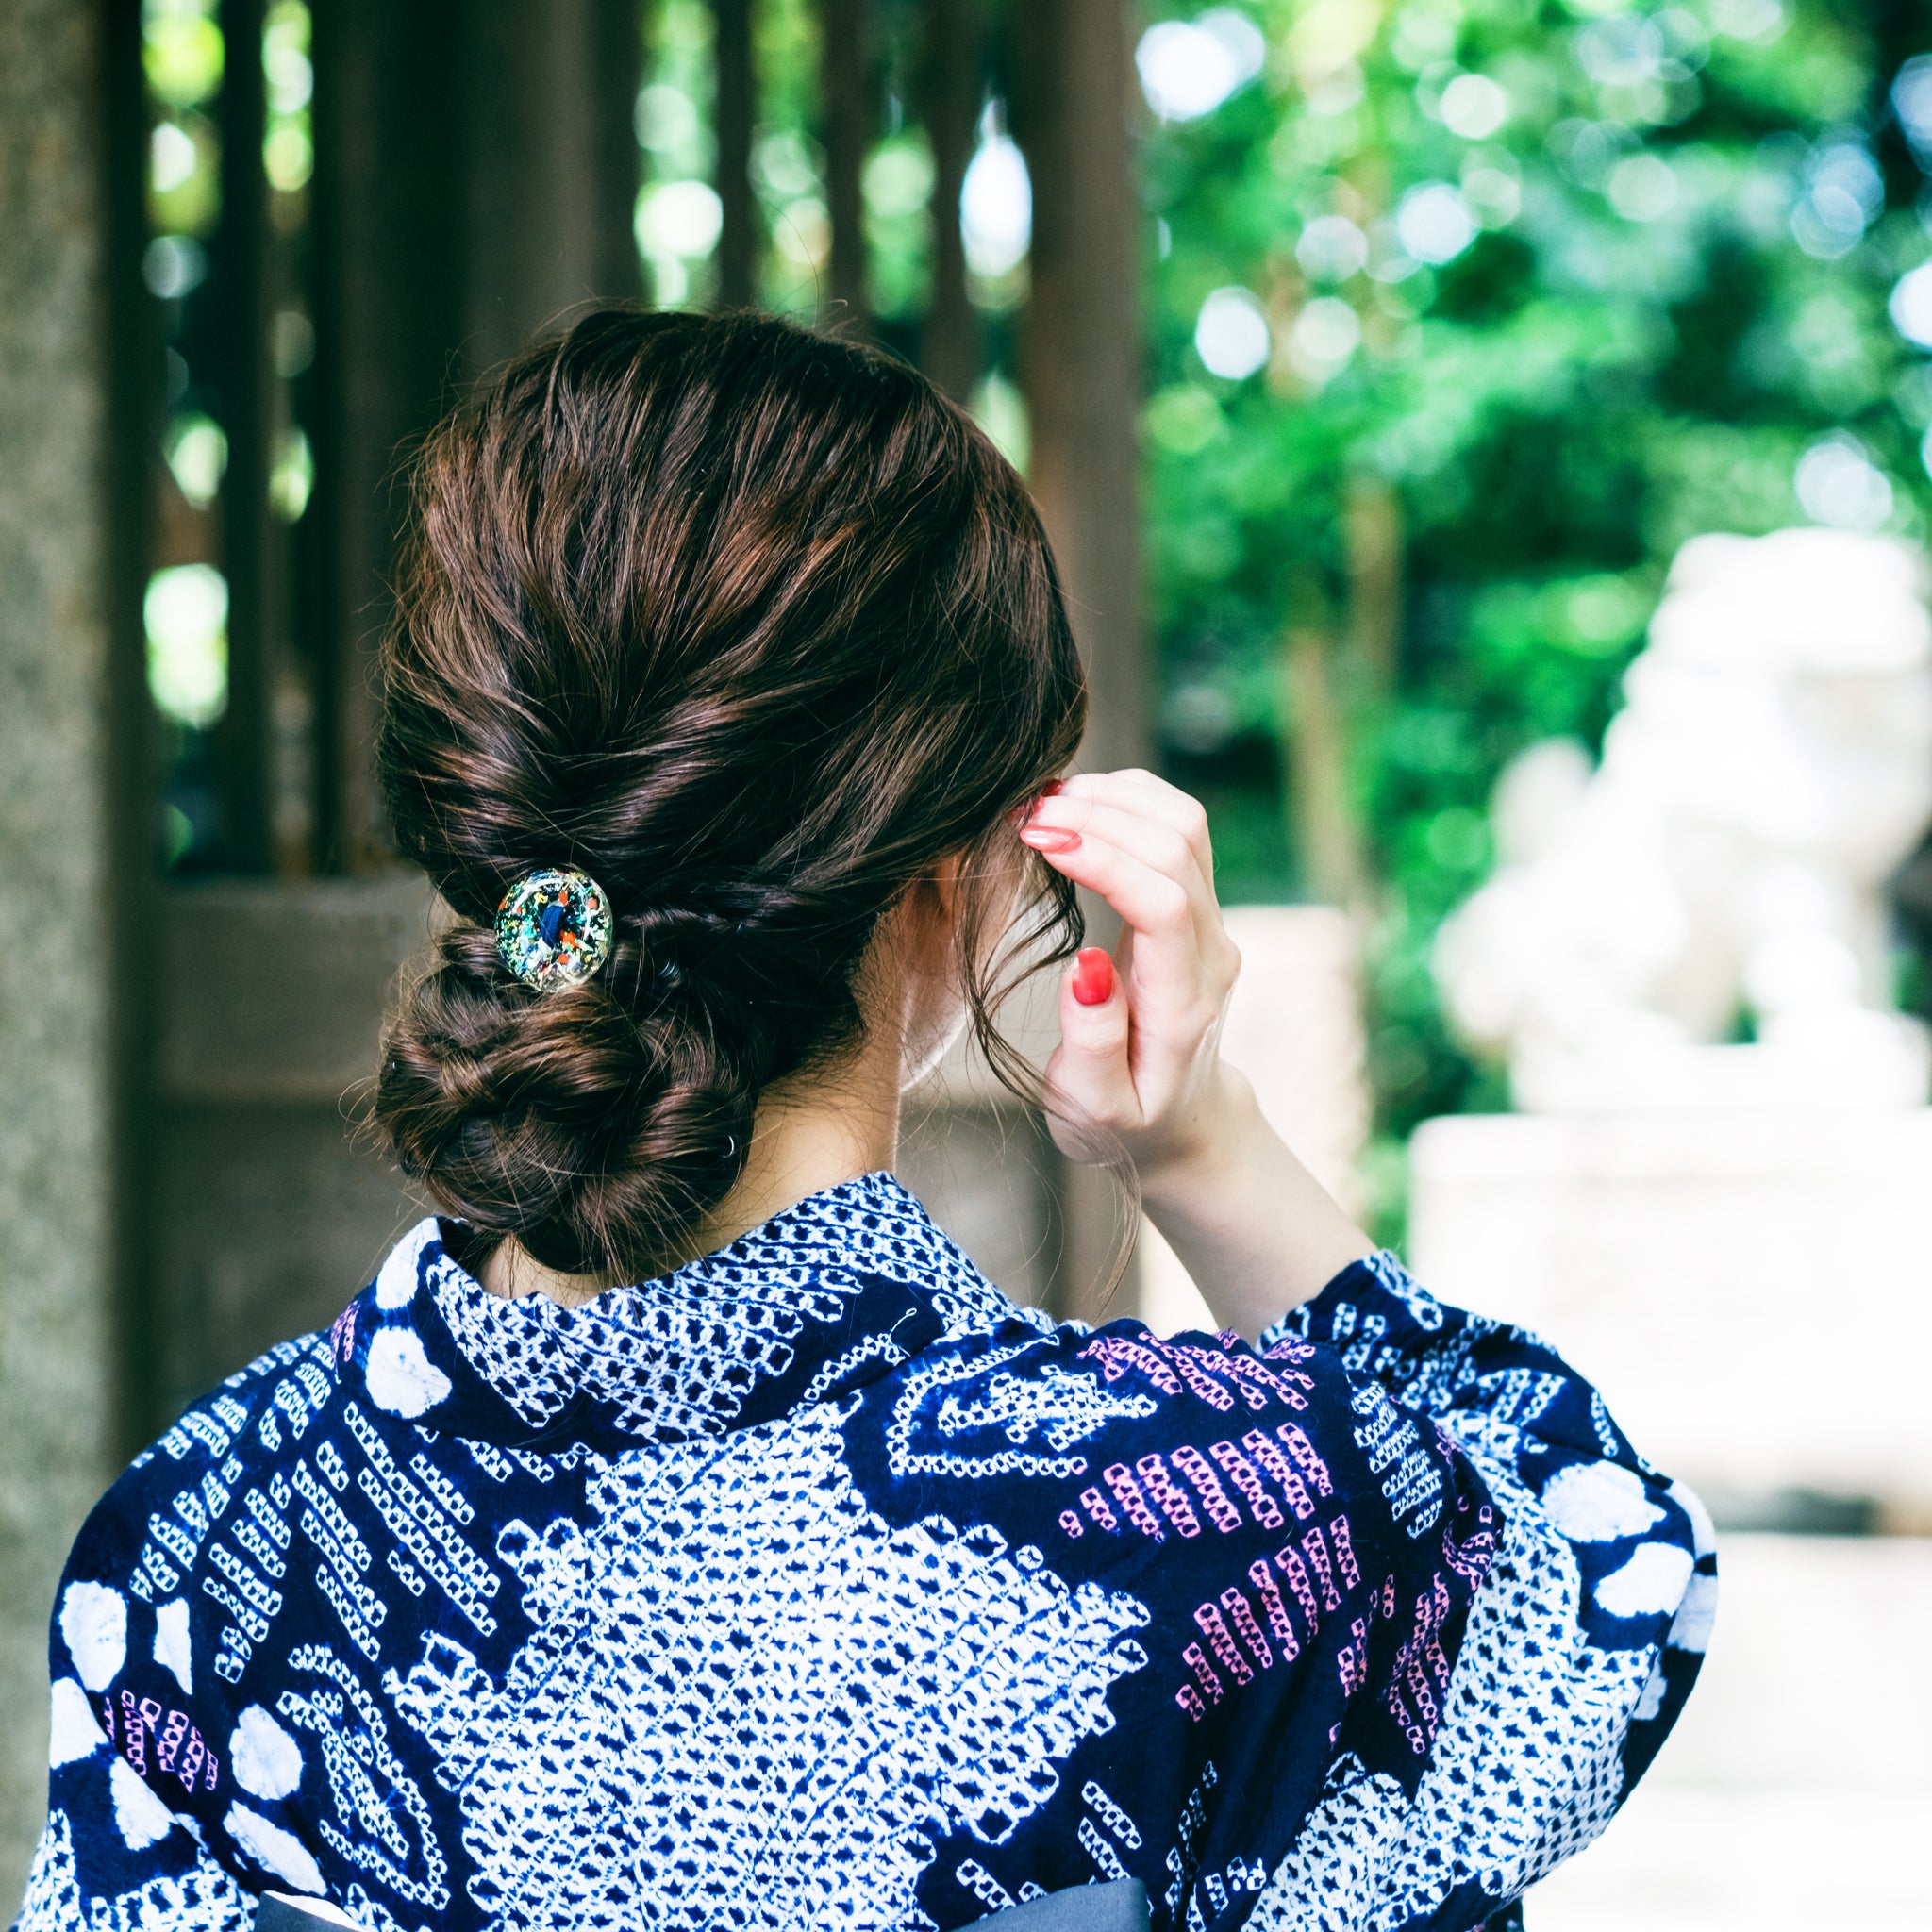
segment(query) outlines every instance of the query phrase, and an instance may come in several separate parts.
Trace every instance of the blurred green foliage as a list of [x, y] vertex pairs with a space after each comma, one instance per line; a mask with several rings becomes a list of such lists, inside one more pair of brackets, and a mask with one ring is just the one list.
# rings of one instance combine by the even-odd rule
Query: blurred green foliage
[[[1887, 313], [1899, 278], [1932, 256], [1932, 202], [1890, 97], [1901, 63], [1932, 43], [1924, 11], [1818, 0], [1261, 0], [1262, 68], [1209, 112], [1156, 126], [1142, 147], [1150, 238], [1148, 459], [1152, 607], [1161, 662], [1160, 731], [1171, 767], [1210, 802], [1225, 898], [1347, 897], [1368, 919], [1378, 1120], [1391, 1144], [1426, 1114], [1504, 1103], [1497, 1076], [1471, 1065], [1443, 1033], [1427, 963], [1435, 928], [1490, 865], [1486, 803], [1501, 766], [1531, 741], [1560, 733], [1598, 741], [1677, 545], [1693, 534], [1828, 521], [1924, 534], [1932, 371]], [[1836, 436], [1807, 493], [1795, 493], [1800, 458]]]
[[[1369, 936], [1379, 1172], [1396, 1196], [1400, 1141], [1426, 1114], [1507, 1104], [1498, 1075], [1460, 1055], [1442, 1027], [1428, 964], [1436, 927], [1491, 864], [1487, 799], [1507, 759], [1545, 736], [1599, 741], [1677, 547], [1694, 534], [1822, 520], [1924, 536], [1932, 501], [1932, 271], [1902, 287], [1932, 256], [1932, 21], [1922, 0], [1231, 0], [1169, 15], [1150, 0], [1138, 50], [1148, 107], [1138, 152], [1146, 217], [1146, 508], [1158, 744], [1170, 772], [1208, 799], [1228, 900], [1332, 899], [1358, 909]], [[216, 0], [143, 0], [143, 52], [153, 117], [148, 275], [170, 334], [168, 466], [190, 510], [215, 503], [225, 448], [200, 372], [216, 365], [200, 295], [221, 211], [216, 108], [225, 61]], [[704, 305], [716, 291], [712, 12], [706, 0], [652, 0], [635, 125], [643, 164], [636, 226], [648, 286], [666, 306]], [[759, 0], [754, 11], [759, 98], [752, 167], [761, 225], [760, 297], [774, 308], [817, 312], [828, 253], [814, 0]], [[877, 135], [863, 175], [874, 330], [890, 348], [916, 358], [931, 278], [934, 164], [920, 115], [923, 8], [882, 0], [873, 11]], [[262, 42], [275, 228], [301, 236], [311, 155], [308, 8], [273, 0]], [[974, 407], [1023, 465], [1028, 427], [1012, 375], [1027, 269], [1020, 252], [971, 275], [987, 367]], [[990, 4], [981, 159], [1004, 150], [1004, 0]], [[307, 505], [308, 449], [294, 408], [276, 467], [276, 508], [292, 522]], [[277, 375], [299, 384], [314, 331], [295, 304], [275, 319]]]

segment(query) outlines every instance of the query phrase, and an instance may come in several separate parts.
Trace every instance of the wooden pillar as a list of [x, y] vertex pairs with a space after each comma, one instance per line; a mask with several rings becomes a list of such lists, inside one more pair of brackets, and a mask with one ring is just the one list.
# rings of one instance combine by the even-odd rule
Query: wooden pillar
[[8, 1742], [0, 1758], [0, 1900], [17, 1901], [46, 1806], [46, 1630], [58, 1576], [74, 1534], [125, 1451], [127, 1360], [121, 1346], [132, 1246], [125, 1191], [135, 1012], [125, 993], [140, 984], [133, 865], [152, 863], [157, 830], [142, 773], [146, 705], [140, 618], [147, 424], [128, 400], [142, 389], [138, 344], [115, 322], [139, 312], [140, 198], [146, 146], [136, 0], [19, 0], [0, 9], [0, 1716]]
[[722, 206], [722, 226], [718, 251], [718, 305], [724, 309], [747, 306], [756, 300], [760, 237], [757, 206], [750, 180], [750, 159], [756, 108], [756, 82], [750, 0], [712, 0], [714, 33], [716, 187]]
[[1136, 426], [1141, 389], [1138, 217], [1127, 117], [1132, 81], [1128, 16], [1123, 0], [1033, 0], [1014, 12], [1015, 131], [1032, 175], [1031, 292], [1022, 325], [1021, 366], [1032, 438], [1029, 480], [1055, 547], [1091, 684], [1092, 711], [1082, 761], [1090, 770], [1141, 763], [1147, 758], [1147, 690], [1141, 606], [1140, 463]]
[[[1126, 122], [1133, 73], [1125, 0], [1031, 0], [1012, 14], [1014, 70], [1013, 129], [1033, 181], [1032, 281], [1020, 336], [1020, 370], [1033, 441], [1027, 476], [1058, 559], [1091, 694], [1081, 766], [1098, 772], [1148, 762], [1147, 682], [1141, 617], [1141, 457], [1136, 432], [1141, 395], [1138, 207]], [[1065, 1262], [1058, 1292], [1061, 1312], [1088, 1318], [1131, 1311], [1139, 1291], [1129, 1277], [1101, 1307], [1096, 1298], [1123, 1240], [1118, 1184], [1104, 1167], [1068, 1167], [1063, 1191]], [[1106, 907], [1084, 900], [1096, 942], [1110, 945], [1119, 928]]]
[[478, 371], [501, 360], [588, 302], [639, 298], [641, 267], [631, 227], [641, 165], [631, 121], [642, 66], [641, 9], [637, 0], [556, 0], [538, 14], [517, 0], [471, 0], [464, 11], [462, 112], [467, 160], [468, 283], [464, 364]]
[[218, 406], [229, 455], [222, 491], [222, 564], [228, 591], [226, 707], [215, 729], [215, 761], [221, 807], [224, 869], [245, 874], [267, 873], [273, 866], [271, 757], [273, 541], [268, 498], [272, 402], [269, 340], [267, 181], [261, 158], [268, 107], [262, 59], [263, 0], [224, 0], [223, 25], [227, 46], [220, 107], [222, 140], [222, 223], [215, 258], [221, 361]]
[[980, 374], [981, 338], [978, 317], [969, 298], [960, 219], [960, 194], [972, 155], [984, 85], [984, 38], [978, 0], [926, 0], [924, 8], [923, 88], [924, 120], [934, 157], [932, 291], [923, 330], [922, 364], [930, 378], [956, 400], [965, 400]]
[[383, 622], [402, 496], [394, 487], [397, 456], [434, 421], [447, 400], [463, 327], [467, 261], [458, 82], [462, 9], [455, 0], [422, 0], [404, 8], [384, 0], [333, 0], [313, 14], [315, 172], [313, 183], [318, 387], [315, 515], [325, 561], [321, 633], [326, 646], [318, 696], [324, 860], [329, 872], [378, 870], [389, 849], [370, 761], [374, 724], [373, 653]]
[[[532, 19], [499, 0], [428, 0], [410, 8], [336, 0], [315, 11], [315, 496], [298, 529], [314, 608], [328, 870], [382, 874], [392, 863], [373, 780], [373, 648], [389, 615], [386, 588], [407, 504], [402, 485], [412, 447], [468, 379], [581, 301], [634, 293], [638, 268], [631, 225], [639, 162], [631, 118], [642, 60], [641, 10], [635, 0], [558, 0]], [[205, 1388], [277, 1336], [330, 1319], [379, 1257], [400, 1212], [394, 1177], [344, 1141], [340, 1095], [369, 1068], [386, 983], [425, 936], [421, 882], [404, 876], [207, 882], [170, 887], [141, 963], [155, 1008], [148, 1118], [155, 1123], [149, 1276], [165, 1323], [142, 1357], [150, 1383], [176, 1403]]]
[[1349, 764], [1349, 695], [1336, 635], [1337, 616], [1315, 570], [1305, 571], [1291, 594], [1281, 656], [1284, 709], [1293, 720], [1283, 740], [1284, 800], [1288, 831], [1305, 890], [1323, 905], [1359, 910], [1367, 906], [1367, 876], [1360, 827], [1352, 801]]
[[639, 295], [632, 216], [639, 175], [630, 118], [643, 62], [640, 0], [558, 0], [537, 16], [507, 0], [424, 0], [405, 8], [376, 0], [336, 0], [314, 15], [318, 383], [323, 395], [316, 489], [330, 607], [325, 625], [334, 658], [322, 703], [329, 871], [379, 869], [388, 845], [368, 767], [373, 730], [371, 656], [387, 613], [386, 582], [406, 502], [399, 471], [410, 448], [474, 375], [508, 356], [579, 303]]
[[871, 333], [862, 175], [875, 124], [870, 39], [871, 10], [866, 0], [820, 0], [822, 125], [830, 237], [828, 274], [823, 307], [841, 331], [861, 337]]
[[636, 106], [645, 72], [647, 47], [653, 38], [657, 6], [638, 0], [583, 0], [584, 11], [577, 34], [578, 70], [585, 77], [584, 95], [573, 110], [590, 120], [581, 166], [582, 178], [592, 185], [588, 205], [596, 210], [591, 231], [580, 244], [588, 280], [600, 298], [641, 301], [645, 293], [642, 266], [635, 233], [636, 203], [642, 182], [642, 158], [636, 133]]

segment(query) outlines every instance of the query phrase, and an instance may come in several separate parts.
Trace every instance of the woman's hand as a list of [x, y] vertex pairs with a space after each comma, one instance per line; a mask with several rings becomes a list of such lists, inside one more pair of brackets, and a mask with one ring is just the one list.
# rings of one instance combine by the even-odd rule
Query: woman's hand
[[1241, 963], [1214, 896], [1208, 818], [1199, 802], [1144, 771], [1076, 775], [1041, 802], [1019, 834], [1062, 874], [1104, 898], [1123, 919], [1123, 933], [1112, 958], [1099, 948], [1085, 948], [1062, 981], [1059, 1016], [1063, 1040], [1046, 1067], [1049, 1088], [1068, 1110], [1053, 1126], [1062, 1150], [1076, 1159], [1101, 1158], [1076, 1124], [1091, 1122], [1106, 1127], [1133, 1159], [1145, 1186], [1165, 1165], [1192, 1162], [1219, 1139], [1230, 1100], [1218, 1041]]
[[1070, 1158], [1091, 1161], [1110, 1151], [1088, 1128], [1101, 1126], [1136, 1164], [1148, 1213], [1179, 1254], [1219, 1320], [1253, 1337], [1372, 1246], [1265, 1124], [1247, 1083], [1220, 1058], [1220, 1034], [1241, 963], [1214, 894], [1212, 856], [1205, 810], [1193, 798], [1145, 771], [1078, 775], [1040, 802], [1018, 834], [1062, 874], [1101, 896], [1122, 917], [1123, 933], [1114, 954], [1085, 948], [1064, 976], [1060, 995], [1061, 1042], [1046, 1065], [1054, 1137]]

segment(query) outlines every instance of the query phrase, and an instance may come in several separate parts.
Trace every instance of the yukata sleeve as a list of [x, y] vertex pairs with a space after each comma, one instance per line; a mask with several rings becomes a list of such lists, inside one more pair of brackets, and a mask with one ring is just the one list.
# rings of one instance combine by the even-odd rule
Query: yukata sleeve
[[[49, 1812], [13, 1932], [99, 1932], [99, 1928], [143, 1928], [143, 1932], [249, 1932], [258, 1902], [209, 1853], [188, 1792], [215, 1775], [213, 1757], [184, 1716], [142, 1708], [142, 1693], [126, 1682], [132, 1622], [128, 1597], [111, 1584], [75, 1576], [70, 1566], [50, 1635], [51, 1690]], [[166, 1631], [144, 1631], [158, 1654], [167, 1651]]]
[[[165, 1932], [250, 1932], [258, 1902], [204, 1849], [193, 1819], [169, 1811], [161, 1799], [107, 1745], [95, 1724], [98, 1741], [80, 1761], [56, 1765], [51, 1782], [49, 1815], [37, 1850], [14, 1932], [92, 1932], [103, 1925]], [[62, 1712], [61, 1705], [73, 1702], [58, 1683], [54, 1689], [58, 1751], [59, 1726], [66, 1722], [70, 1745], [75, 1742], [86, 1707]]]
[[75, 1676], [54, 1678], [48, 1813], [13, 1932], [91, 1932], [99, 1926], [142, 1926], [155, 1932], [250, 1932], [257, 1902], [206, 1850], [195, 1817], [173, 1809], [110, 1744], [91, 1700]]
[[1534, 1334], [1438, 1303], [1386, 1252], [1352, 1266], [1262, 1338], [1263, 1350], [1295, 1337], [1336, 1353], [1355, 1376], [1356, 1436], [1392, 1498], [1413, 1475], [1416, 1431], [1429, 1428], [1470, 1458], [1504, 1518], [1496, 1557], [1475, 1595], [1422, 1788], [1371, 1853], [1363, 1900], [1376, 1926], [1513, 1924], [1507, 1908], [1525, 1888], [1600, 1833], [1650, 1761], [1680, 1711], [1700, 1664], [1715, 1611], [1716, 1563], [1709, 1520], [1694, 1493], [1656, 1471], [1633, 1447], [1594, 1389]]

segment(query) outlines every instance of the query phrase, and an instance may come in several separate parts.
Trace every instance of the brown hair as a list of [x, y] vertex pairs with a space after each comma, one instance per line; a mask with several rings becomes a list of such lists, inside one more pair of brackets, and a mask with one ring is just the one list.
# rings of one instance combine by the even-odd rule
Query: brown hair
[[[417, 516], [382, 657], [381, 780], [397, 840], [458, 915], [386, 1030], [373, 1121], [404, 1170], [488, 1240], [512, 1236], [550, 1267], [635, 1276], [673, 1260], [742, 1171], [759, 1093], [773, 1081], [849, 1049], [861, 1031], [857, 973], [880, 917], [938, 859], [964, 851], [960, 961], [974, 1032], [1001, 1078], [1038, 1099], [991, 1013], [1017, 972], [1068, 956], [1080, 935], [1072, 888], [1028, 854], [1027, 920], [1003, 948], [985, 930], [992, 880], [1021, 861], [1004, 822], [1072, 759], [1084, 724], [1085, 688], [1044, 533], [1021, 480], [967, 415], [897, 361], [762, 317], [598, 311], [509, 363], [428, 441], [416, 468]], [[603, 973], [570, 991], [532, 991], [504, 969], [492, 937], [496, 906], [519, 875], [547, 864], [581, 867], [610, 897], [617, 937]]]

